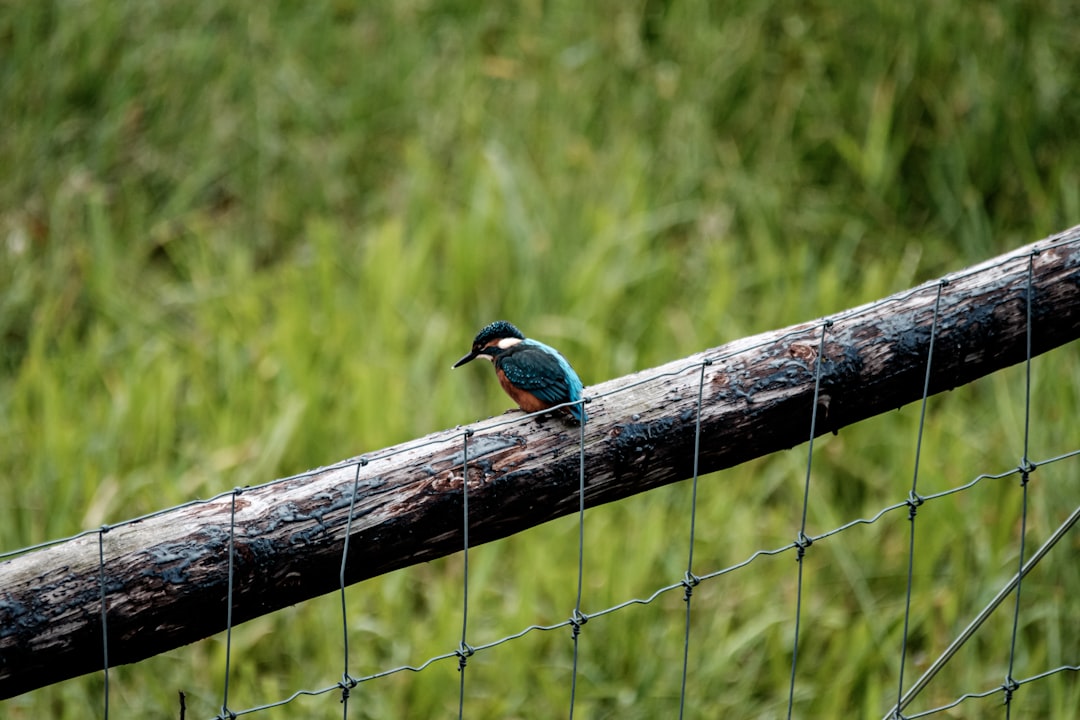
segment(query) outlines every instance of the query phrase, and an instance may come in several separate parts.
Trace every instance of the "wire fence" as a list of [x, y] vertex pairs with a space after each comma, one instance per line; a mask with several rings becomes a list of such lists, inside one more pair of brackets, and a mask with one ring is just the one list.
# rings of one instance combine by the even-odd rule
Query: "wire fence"
[[[1027, 306], [1022, 455], [1018, 465], [978, 475], [966, 482], [932, 494], [919, 494], [919, 473], [941, 302], [951, 282], [969, 272], [964, 271], [881, 302], [898, 302], [930, 288], [934, 294], [933, 315], [913, 463], [914, 471], [907, 497], [880, 508], [873, 516], [855, 519], [815, 535], [807, 535], [807, 514], [811, 496], [820, 391], [827, 337], [836, 324], [851, 322], [871, 307], [844, 312], [823, 321], [811, 331], [818, 341], [813, 408], [807, 420], [808, 441], [801, 501], [801, 519], [793, 540], [779, 547], [759, 549], [731, 566], [705, 569], [695, 566], [695, 536], [698, 519], [699, 460], [702, 446], [701, 415], [707, 367], [732, 359], [722, 355], [691, 363], [671, 373], [652, 375], [614, 391], [620, 393], [676, 373], [698, 373], [690, 507], [687, 518], [686, 572], [646, 596], [630, 598], [608, 607], [587, 613], [583, 610], [583, 585], [586, 554], [586, 480], [585, 425], [580, 426], [577, 582], [575, 601], [567, 619], [550, 625], [533, 624], [497, 639], [475, 644], [470, 633], [469, 502], [468, 474], [474, 431], [467, 428], [449, 438], [408, 445], [389, 453], [367, 455], [332, 467], [356, 467], [338, 579], [341, 611], [341, 678], [320, 688], [297, 690], [286, 697], [239, 710], [230, 706], [233, 617], [233, 572], [236, 501], [244, 492], [326, 471], [327, 467], [249, 488], [242, 488], [64, 538], [1, 554], [1, 559], [97, 533], [98, 543], [104, 691], [102, 701], [105, 718], [110, 714], [107, 567], [104, 537], [111, 529], [182, 508], [231, 498], [227, 616], [220, 710], [213, 720], [252, 715], [291, 703], [303, 696], [339, 695], [344, 719], [349, 716], [349, 702], [355, 689], [395, 674], [423, 672], [435, 664], [456, 660], [459, 673], [458, 718], [465, 717], [469, 662], [475, 655], [514, 642], [530, 634], [569, 630], [573, 641], [567, 713], [572, 720], [578, 701], [579, 649], [589, 620], [617, 614], [633, 606], [649, 605], [668, 594], [681, 592], [685, 603], [679, 698], [679, 718], [687, 713], [688, 679], [693, 672], [690, 662], [694, 591], [703, 584], [742, 570], [763, 557], [792, 553], [796, 562], [796, 599], [793, 615], [790, 676], [785, 717], [794, 717], [797, 679], [810, 661], [800, 655], [806, 562], [814, 544], [905, 511], [909, 522], [903, 620], [903, 635], [894, 703], [884, 711], [883, 720], [939, 716], [969, 700], [1000, 695], [1009, 719], [1017, 689], [1062, 673], [1080, 672], [1080, 650], [1073, 648], [1074, 662], [1046, 668], [1030, 677], [1014, 677], [1021, 620], [1021, 593], [1025, 575], [1063, 539], [1080, 517], [1080, 503], [1035, 553], [1027, 554], [1027, 527], [1032, 491], [1030, 479], [1036, 469], [1061, 463], [1080, 463], [1080, 447], [1068, 448], [1051, 457], [1030, 459], [1032, 335], [1033, 263], [1037, 254], [1055, 246], [1052, 241], [1027, 256]], [[396, 454], [432, 444], [460, 443], [463, 545], [461, 628], [459, 645], [414, 665], [399, 665], [363, 675], [353, 675], [354, 659], [350, 657], [350, 622], [347, 604], [346, 566], [362, 468]], [[985, 481], [1018, 477], [1021, 506], [1017, 572], [914, 683], [906, 685], [914, 579], [918, 555], [919, 510], [944, 498], [968, 491]], [[973, 689], [944, 704], [907, 716], [903, 711], [997, 608], [1012, 596], [1011, 638], [1005, 675], [998, 685]], [[542, 413], [514, 416], [486, 427], [487, 431], [526, 421]], [[1025, 257], [1004, 259], [1001, 264], [1025, 261]], [[603, 396], [595, 394], [578, 402], [589, 403]], [[992, 266], [975, 270], [982, 273], [999, 267]], [[184, 697], [181, 693], [181, 718], [184, 713]], [[746, 353], [757, 346], [738, 350]]]

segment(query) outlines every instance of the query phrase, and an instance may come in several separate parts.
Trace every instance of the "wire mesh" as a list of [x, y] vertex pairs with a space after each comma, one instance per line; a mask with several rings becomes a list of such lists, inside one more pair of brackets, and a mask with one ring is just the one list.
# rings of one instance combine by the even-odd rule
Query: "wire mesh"
[[[800, 623], [803, 615], [804, 573], [807, 550], [815, 543], [862, 525], [871, 525], [897, 510], [908, 509], [909, 528], [903, 638], [898, 669], [896, 703], [885, 718], [920, 718], [946, 712], [969, 700], [1002, 693], [1008, 718], [1017, 689], [1062, 673], [1080, 671], [1077, 664], [1064, 664], [1019, 680], [1013, 677], [1021, 614], [1020, 591], [1023, 578], [1061, 540], [1080, 516], [1078, 507], [1037, 552], [1025, 559], [1031, 473], [1037, 468], [1080, 458], [1080, 447], [1034, 462], [1029, 459], [1031, 400], [1033, 263], [1038, 250], [1027, 257], [1026, 326], [1023, 455], [1019, 465], [996, 473], [983, 473], [962, 484], [925, 495], [918, 494], [919, 468], [941, 298], [951, 281], [969, 274], [964, 270], [936, 283], [911, 487], [907, 498], [885, 506], [870, 517], [854, 519], [813, 536], [806, 533], [822, 370], [826, 362], [826, 336], [835, 324], [850, 322], [871, 307], [834, 315], [817, 326], [820, 336], [814, 367], [814, 398], [808, 427], [809, 435], [801, 520], [795, 540], [780, 547], [759, 549], [735, 564], [696, 575], [694, 563], [703, 395], [708, 369], [734, 355], [717, 355], [668, 372], [652, 374], [610, 393], [594, 395], [564, 406], [595, 401], [615, 392], [628, 392], [641, 385], [686, 372], [698, 372], [691, 503], [687, 516], [689, 540], [685, 575], [642, 598], [630, 598], [587, 615], [583, 610], [587, 465], [585, 423], [579, 426], [578, 546], [576, 600], [567, 620], [549, 625], [534, 624], [494, 640], [475, 645], [468, 644], [469, 598], [469, 451], [474, 430], [466, 429], [445, 438], [418, 442], [248, 488], [240, 488], [108, 526], [1, 554], [1, 559], [62, 543], [92, 533], [98, 533], [102, 651], [104, 682], [103, 707], [106, 719], [109, 713], [108, 593], [105, 536], [109, 530], [193, 505], [210, 503], [230, 496], [229, 565], [226, 605], [226, 640], [221, 709], [215, 720], [248, 715], [289, 704], [301, 696], [319, 696], [340, 690], [344, 717], [348, 717], [350, 694], [355, 688], [402, 672], [420, 673], [437, 663], [457, 657], [460, 676], [458, 717], [465, 717], [466, 697], [465, 671], [470, 657], [534, 634], [569, 628], [573, 642], [569, 690], [569, 716], [573, 718], [578, 692], [580, 638], [584, 624], [590, 619], [613, 615], [633, 606], [649, 605], [668, 593], [683, 589], [685, 608], [679, 714], [682, 718], [688, 701], [687, 681], [692, 672], [689, 661], [692, 596], [697, 586], [745, 568], [761, 558], [793, 552], [798, 567], [787, 717], [795, 712]], [[342, 620], [342, 679], [317, 690], [300, 689], [285, 698], [239, 710], [229, 708], [234, 594], [234, 566], [237, 497], [250, 490], [345, 467], [356, 467], [344, 538], [339, 580]], [[351, 675], [346, 575], [350, 535], [362, 468], [400, 453], [436, 444], [455, 442], [462, 443], [461, 491], [463, 521], [461, 639], [457, 648], [434, 656], [417, 665], [401, 665], [360, 676]], [[1022, 496], [1017, 573], [983, 609], [954, 642], [905, 694], [904, 686], [916, 557], [915, 533], [917, 509], [955, 494], [965, 492], [988, 480], [1005, 478], [1019, 475]], [[964, 693], [949, 703], [908, 716], [902, 712], [948, 660], [1011, 592], [1014, 598], [1008, 668], [1001, 686]], [[487, 432], [543, 414], [518, 415], [487, 425]], [[926, 285], [878, 304], [900, 302], [926, 290]], [[753, 345], [738, 350], [746, 353], [761, 346]]]

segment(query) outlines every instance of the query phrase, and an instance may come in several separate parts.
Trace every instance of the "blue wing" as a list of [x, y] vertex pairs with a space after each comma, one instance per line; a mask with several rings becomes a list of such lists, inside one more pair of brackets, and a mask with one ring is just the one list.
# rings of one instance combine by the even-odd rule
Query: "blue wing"
[[[526, 339], [498, 358], [497, 365], [512, 384], [531, 393], [543, 402], [555, 405], [580, 400], [582, 396], [583, 386], [578, 376], [566, 360], [553, 348], [537, 341]], [[587, 417], [581, 405], [567, 408], [579, 422], [584, 422]]]

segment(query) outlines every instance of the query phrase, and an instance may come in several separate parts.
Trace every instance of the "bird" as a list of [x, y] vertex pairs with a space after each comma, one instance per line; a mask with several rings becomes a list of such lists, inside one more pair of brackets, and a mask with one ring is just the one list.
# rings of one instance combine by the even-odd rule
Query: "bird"
[[[583, 385], [575, 371], [557, 350], [539, 341], [526, 337], [510, 322], [499, 320], [486, 325], [474, 338], [471, 350], [451, 367], [457, 368], [479, 357], [491, 361], [503, 390], [527, 413], [536, 412], [569, 402], [576, 402], [582, 399]], [[587, 415], [582, 404], [568, 405], [561, 409], [580, 424], [587, 422]]]

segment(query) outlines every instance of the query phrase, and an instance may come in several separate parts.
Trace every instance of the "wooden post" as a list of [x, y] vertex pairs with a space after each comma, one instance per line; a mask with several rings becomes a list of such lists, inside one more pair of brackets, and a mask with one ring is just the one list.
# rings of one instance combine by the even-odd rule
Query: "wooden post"
[[[109, 658], [112, 665], [134, 662], [217, 633], [225, 628], [230, 527], [235, 527], [233, 617], [236, 624], [338, 588], [345, 527], [356, 487], [346, 579], [351, 583], [461, 550], [462, 473], [467, 445], [471, 543], [481, 545], [578, 510], [579, 430], [558, 418], [522, 420], [516, 412], [429, 436], [316, 471], [165, 511], [0, 562], [0, 699], [102, 668], [100, 540], [103, 551]], [[942, 290], [930, 392], [948, 390], [1025, 359], [1029, 265], [1032, 289], [1032, 353], [1041, 353], [1080, 337], [1080, 226], [958, 273], [832, 317], [746, 338], [658, 367], [587, 388], [589, 421], [584, 435], [588, 506], [596, 506], [690, 477], [701, 365], [706, 362], [701, 413], [701, 472], [715, 471], [807, 441], [816, 368], [822, 365], [818, 433], [824, 434], [921, 398], [935, 299]], [[817, 356], [823, 329], [826, 333], [823, 359]]]

